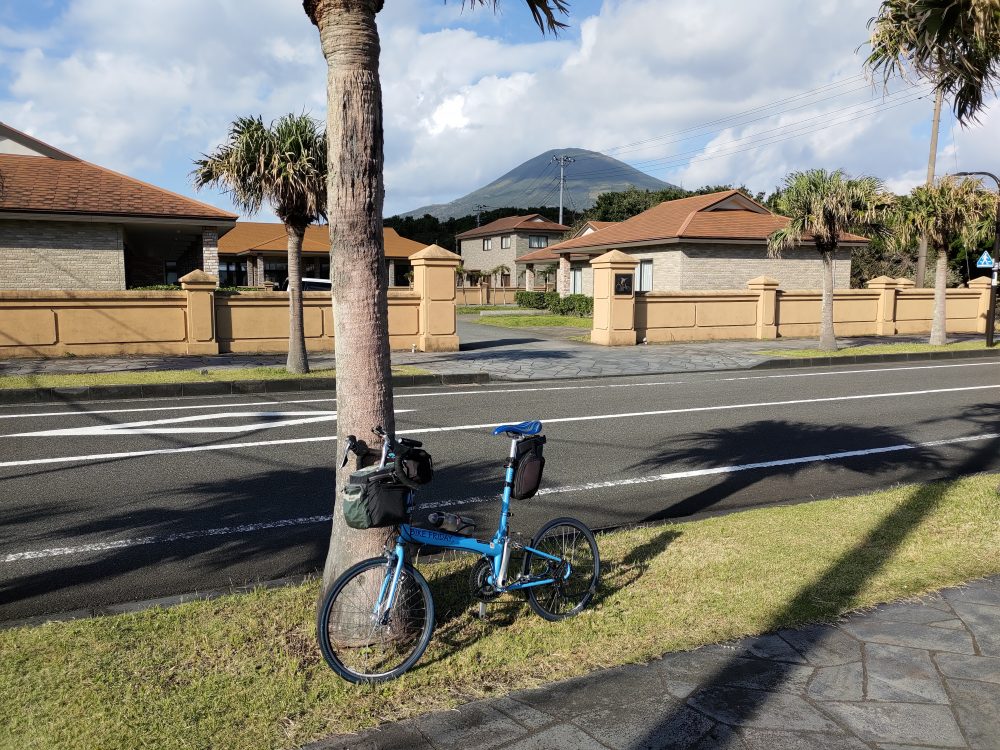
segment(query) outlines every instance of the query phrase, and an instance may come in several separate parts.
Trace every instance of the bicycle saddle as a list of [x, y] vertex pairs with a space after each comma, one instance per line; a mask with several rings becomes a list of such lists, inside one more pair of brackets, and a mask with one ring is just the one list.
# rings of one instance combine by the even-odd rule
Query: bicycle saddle
[[540, 433], [542, 429], [542, 422], [535, 420], [531, 421], [527, 421], [514, 425], [503, 425], [496, 427], [493, 431], [492, 435], [509, 434], [513, 434], [525, 436], [531, 436]]

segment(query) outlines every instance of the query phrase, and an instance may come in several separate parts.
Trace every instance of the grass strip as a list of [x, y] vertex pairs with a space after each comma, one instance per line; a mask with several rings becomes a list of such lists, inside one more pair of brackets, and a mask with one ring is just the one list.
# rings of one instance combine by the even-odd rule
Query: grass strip
[[491, 606], [488, 621], [479, 622], [468, 589], [469, 559], [422, 565], [434, 591], [439, 623], [430, 647], [417, 667], [397, 681], [378, 686], [352, 686], [340, 680], [322, 663], [313, 637], [316, 582], [124, 615], [0, 631], [0, 748], [225, 748], [230, 749], [291, 748], [330, 733], [350, 731], [619, 664], [646, 661], [662, 653], [814, 621], [828, 620], [848, 610], [915, 595], [1000, 571], [1000, 510], [995, 475], [978, 475], [951, 482], [908, 486], [854, 497], [749, 511], [687, 523], [641, 527], [599, 536], [605, 576], [595, 606], [577, 618], [553, 624], [532, 615], [520, 600], [506, 598]]
[[[76, 387], [110, 385], [139, 385], [169, 383], [213, 382], [231, 382], [253, 380], [284, 380], [326, 378], [335, 377], [335, 369], [318, 369], [304, 375], [291, 374], [282, 367], [255, 367], [250, 368], [167, 370], [145, 370], [93, 373], [13, 375], [0, 376], [0, 389]], [[416, 375], [429, 374], [426, 370], [411, 366], [395, 366], [391, 369], [394, 375]]]
[[593, 325], [592, 318], [560, 315], [512, 315], [508, 316], [492, 316], [480, 318], [477, 322], [481, 324], [509, 328], [558, 327], [572, 327], [590, 329]]
[[833, 352], [815, 348], [793, 349], [775, 349], [761, 350], [756, 353], [773, 357], [793, 358], [840, 357], [867, 355], [919, 353], [953, 351], [986, 350], [985, 341], [964, 341], [943, 345], [933, 345], [922, 343], [897, 343], [864, 345], [853, 347], [846, 347]]

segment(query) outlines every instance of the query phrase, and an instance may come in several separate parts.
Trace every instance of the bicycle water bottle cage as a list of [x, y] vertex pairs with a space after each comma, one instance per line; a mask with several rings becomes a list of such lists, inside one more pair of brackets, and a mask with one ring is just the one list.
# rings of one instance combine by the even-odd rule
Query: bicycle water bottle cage
[[527, 421], [514, 425], [502, 425], [495, 428], [492, 434], [495, 435], [506, 434], [510, 436], [531, 436], [536, 435], [542, 431], [542, 422], [535, 420], [532, 421]]

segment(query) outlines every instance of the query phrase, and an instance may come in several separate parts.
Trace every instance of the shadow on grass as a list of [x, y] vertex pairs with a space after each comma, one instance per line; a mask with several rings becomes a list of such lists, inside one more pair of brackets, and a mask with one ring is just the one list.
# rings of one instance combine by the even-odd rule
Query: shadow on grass
[[[470, 618], [478, 616], [478, 601], [473, 595], [471, 574], [477, 558], [472, 555], [465, 555], [454, 562], [454, 569], [429, 581], [435, 605], [436, 621], [434, 640], [445, 647], [434, 656], [422, 659], [419, 666], [426, 666], [445, 659], [469, 647], [482, 638], [484, 629], [488, 631], [511, 626], [519, 617], [536, 616], [527, 608], [525, 594], [519, 593], [505, 595], [487, 604], [487, 616], [479, 628], [470, 628]], [[597, 604], [638, 581], [652, 563], [681, 533], [677, 528], [659, 530], [651, 539], [633, 549], [620, 559], [602, 559], [602, 574], [597, 594], [590, 606]], [[516, 575], [521, 569], [523, 557], [512, 556], [509, 569]], [[599, 550], [601, 540], [598, 535]]]
[[[915, 487], [908, 498], [880, 521], [869, 533], [814, 580], [805, 583], [764, 628], [765, 633], [811, 622], [828, 621], [855, 606], [858, 596], [872, 579], [884, 570], [914, 530], [938, 508], [953, 482], [940, 482]], [[690, 721], [692, 709], [724, 724], [740, 726], [753, 723], [791, 672], [783, 672], [767, 691], [736, 688], [744, 674], [745, 660], [735, 655], [702, 682], [683, 704], [673, 710], [634, 743], [634, 747], [656, 746], [659, 739]], [[956, 473], [970, 473], [988, 455], [994, 455], [1000, 446], [1000, 439], [994, 438], [972, 449]], [[809, 658], [809, 649], [800, 647], [804, 657]]]

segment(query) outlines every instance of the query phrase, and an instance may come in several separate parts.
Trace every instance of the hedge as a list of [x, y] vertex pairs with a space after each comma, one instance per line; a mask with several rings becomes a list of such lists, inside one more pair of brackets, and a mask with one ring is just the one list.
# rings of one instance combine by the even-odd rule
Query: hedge
[[523, 308], [538, 309], [547, 309], [546, 294], [540, 291], [521, 291], [515, 293], [515, 299], [516, 305]]

